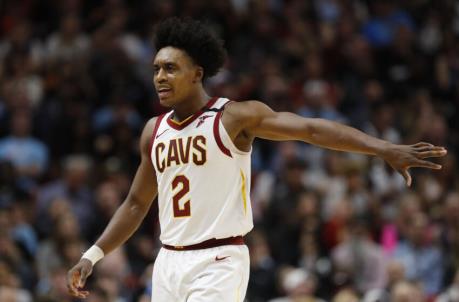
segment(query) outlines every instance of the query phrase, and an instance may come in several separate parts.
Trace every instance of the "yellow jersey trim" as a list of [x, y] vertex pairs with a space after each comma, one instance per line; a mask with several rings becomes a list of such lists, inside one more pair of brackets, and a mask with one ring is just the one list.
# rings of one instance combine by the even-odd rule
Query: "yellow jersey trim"
[[240, 170], [241, 180], [242, 180], [241, 191], [242, 199], [243, 201], [244, 211], [245, 216], [247, 212], [247, 206], [246, 189], [246, 179], [242, 170]]
[[181, 125], [188, 121], [190, 119], [194, 116], [194, 115], [195, 114], [191, 115], [185, 119], [181, 121], [176, 121], [171, 118], [169, 118], [170, 121], [177, 125]]

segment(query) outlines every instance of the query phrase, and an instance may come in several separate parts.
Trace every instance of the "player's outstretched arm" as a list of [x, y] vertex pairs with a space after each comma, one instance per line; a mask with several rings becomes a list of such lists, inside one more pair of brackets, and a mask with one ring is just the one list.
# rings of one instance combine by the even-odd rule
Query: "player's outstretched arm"
[[249, 138], [258, 137], [273, 140], [299, 140], [322, 147], [335, 150], [353, 152], [379, 156], [404, 177], [408, 186], [411, 186], [411, 177], [407, 169], [413, 167], [420, 167], [432, 169], [441, 169], [440, 165], [424, 160], [428, 158], [445, 156], [447, 152], [445, 148], [422, 142], [412, 145], [397, 145], [368, 135], [354, 128], [328, 120], [311, 118], [305, 118], [290, 112], [276, 112], [264, 104], [258, 101], [247, 101], [236, 103], [230, 103], [225, 111], [224, 119], [226, 119], [225, 126], [229, 126], [228, 131], [233, 140], [242, 133]]
[[[155, 117], [147, 123], [140, 138], [141, 161], [135, 176], [128, 195], [125, 200], [113, 216], [103, 233], [92, 248], [94, 255], [97, 260], [121, 245], [136, 231], [146, 215], [153, 201], [157, 194], [157, 185], [155, 172], [150, 159], [150, 140], [156, 120]], [[86, 258], [84, 257], [68, 272], [67, 281], [68, 290], [71, 295], [81, 298], [86, 298], [89, 292], [82, 290], [95, 262]]]

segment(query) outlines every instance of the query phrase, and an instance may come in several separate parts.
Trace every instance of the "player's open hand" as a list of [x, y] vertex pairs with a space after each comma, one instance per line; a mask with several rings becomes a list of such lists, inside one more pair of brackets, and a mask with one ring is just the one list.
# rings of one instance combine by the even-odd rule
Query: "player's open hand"
[[84, 291], [83, 288], [86, 282], [87, 277], [92, 273], [92, 263], [87, 259], [82, 258], [72, 269], [70, 269], [67, 275], [67, 285], [69, 293], [70, 294], [75, 297], [81, 298], [85, 298], [89, 295], [89, 291]]
[[401, 174], [405, 178], [407, 186], [411, 186], [412, 179], [408, 170], [413, 167], [417, 167], [433, 169], [441, 169], [441, 165], [425, 160], [427, 158], [438, 157], [442, 157], [446, 155], [447, 151], [444, 147], [436, 146], [423, 142], [412, 145], [400, 145], [390, 144], [380, 155], [390, 166]]

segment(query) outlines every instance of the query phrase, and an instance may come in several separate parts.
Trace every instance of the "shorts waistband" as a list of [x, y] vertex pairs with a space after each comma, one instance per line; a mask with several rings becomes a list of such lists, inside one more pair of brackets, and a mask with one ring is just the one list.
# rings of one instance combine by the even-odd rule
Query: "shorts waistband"
[[174, 246], [163, 244], [163, 247], [170, 250], [179, 251], [185, 251], [194, 250], [205, 249], [226, 245], [245, 245], [244, 240], [242, 236], [238, 236], [234, 237], [231, 237], [219, 239], [215, 239], [215, 238], [201, 242], [201, 243], [185, 246]]

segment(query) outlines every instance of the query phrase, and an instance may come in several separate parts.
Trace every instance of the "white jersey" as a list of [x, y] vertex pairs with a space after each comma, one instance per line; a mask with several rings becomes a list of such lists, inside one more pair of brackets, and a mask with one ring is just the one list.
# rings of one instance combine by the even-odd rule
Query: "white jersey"
[[151, 157], [156, 173], [158, 188], [159, 216], [161, 231], [160, 239], [163, 244], [178, 246], [185, 246], [199, 243], [213, 238], [217, 239], [245, 235], [253, 228], [252, 212], [250, 199], [251, 157], [251, 152], [244, 152], [236, 148], [220, 120], [223, 108], [229, 99], [214, 97], [206, 105], [207, 110], [202, 110], [180, 123], [171, 120], [173, 110], [158, 118], [152, 138]]

